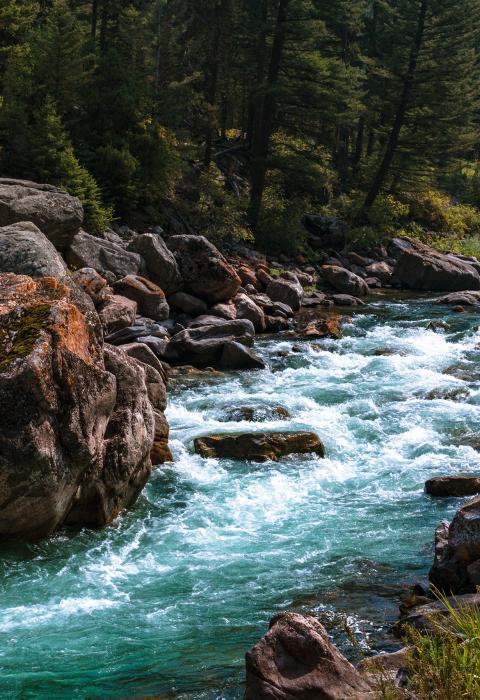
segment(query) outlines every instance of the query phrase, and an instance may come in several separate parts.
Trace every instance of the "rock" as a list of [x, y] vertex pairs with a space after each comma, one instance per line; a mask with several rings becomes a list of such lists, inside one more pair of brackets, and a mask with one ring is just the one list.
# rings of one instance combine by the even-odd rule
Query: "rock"
[[245, 700], [345, 700], [349, 698], [359, 700], [369, 697], [371, 688], [359, 673], [329, 640], [327, 632], [317, 618], [293, 613], [281, 613], [273, 618], [268, 633], [246, 654], [246, 683]]
[[161, 412], [165, 411], [167, 404], [167, 384], [168, 380], [166, 372], [162, 366], [161, 371], [154, 368], [151, 364], [147, 364], [142, 361], [135, 358], [142, 367], [145, 374], [145, 381], [148, 397], [154, 409]]
[[411, 647], [405, 647], [395, 652], [378, 654], [365, 659], [359, 664], [358, 669], [362, 675], [373, 687], [380, 688], [385, 686], [385, 682], [389, 680], [397, 687], [405, 687], [408, 681], [409, 656], [414, 649]]
[[257, 333], [261, 333], [265, 332], [266, 325], [265, 324], [265, 315], [263, 309], [258, 306], [254, 301], [245, 294], [238, 293], [233, 301], [236, 309], [236, 319], [249, 319], [253, 324]]
[[277, 333], [289, 330], [290, 328], [290, 323], [286, 317], [280, 316], [273, 316], [265, 315], [266, 332], [271, 333]]
[[268, 270], [263, 268], [258, 268], [257, 271], [257, 279], [263, 289], [266, 289], [271, 282], [273, 281], [273, 277], [269, 274]]
[[116, 277], [124, 277], [128, 275], [135, 275], [140, 272], [143, 264], [142, 258], [136, 253], [125, 250], [122, 246], [91, 235], [81, 230], [74, 238], [66, 254], [67, 261], [71, 267], [76, 268], [92, 267], [98, 272], [103, 275], [109, 272], [113, 273]]
[[209, 313], [214, 316], [216, 316], [225, 320], [235, 320], [237, 317], [237, 309], [233, 303], [218, 303], [211, 308]]
[[229, 409], [226, 414], [226, 420], [237, 422], [242, 421], [261, 422], [282, 419], [286, 419], [291, 417], [289, 411], [282, 406], [258, 406], [254, 407], [248, 406], [241, 406], [239, 407]]
[[155, 433], [155, 425], [153, 409], [149, 400], [145, 380], [145, 374], [140, 364], [125, 354], [121, 349], [106, 345], [104, 351], [106, 369], [116, 377], [116, 399], [114, 409], [109, 421], [106, 434], [104, 459], [102, 467], [95, 472], [87, 473], [79, 486], [65, 522], [71, 525], [87, 525], [93, 527], [101, 527], [109, 523], [124, 509], [130, 506], [135, 502], [149, 478], [151, 471], [150, 453], [152, 449]]
[[437, 529], [434, 562], [429, 575], [431, 583], [436, 586], [439, 590], [454, 594], [475, 591], [477, 586], [468, 578], [468, 567], [480, 558], [480, 497], [476, 497], [457, 511], [450, 525], [443, 523]]
[[331, 249], [337, 251], [342, 251], [346, 244], [349, 228], [347, 223], [334, 217], [310, 215], [308, 214], [302, 218], [302, 224], [310, 235], [309, 243], [314, 250], [320, 250]]
[[428, 324], [426, 328], [427, 330], [431, 330], [435, 332], [441, 331], [445, 331], [448, 332], [451, 328], [450, 324], [444, 321], [440, 320], [433, 320], [428, 323]]
[[393, 274], [393, 268], [385, 262], [374, 262], [366, 267], [366, 272], [368, 277], [373, 278], [377, 278], [383, 285], [390, 284]]
[[302, 301], [304, 293], [302, 286], [298, 281], [277, 278], [270, 281], [267, 287], [266, 292], [267, 296], [275, 302], [279, 302], [287, 305], [295, 312], [299, 311]]
[[168, 303], [173, 309], [181, 311], [193, 317], [198, 316], [207, 312], [208, 308], [207, 304], [202, 300], [194, 296], [182, 291], [180, 291], [173, 294], [168, 297]]
[[425, 484], [425, 490], [428, 495], [435, 497], [457, 497], [472, 496], [480, 493], [480, 476], [462, 475], [449, 476], [437, 477], [428, 480]]
[[207, 325], [186, 329], [173, 336], [168, 349], [167, 360], [172, 364], [190, 364], [198, 367], [215, 366], [219, 363], [225, 344], [235, 341], [247, 346], [253, 345], [255, 332], [252, 322], [245, 320], [225, 321], [221, 319], [215, 319], [219, 322], [215, 325]]
[[158, 411], [154, 411], [155, 425], [155, 434], [153, 446], [150, 454], [150, 458], [153, 465], [160, 465], [174, 460], [168, 444], [169, 432], [169, 427], [168, 422], [163, 412]]
[[365, 306], [365, 302], [358, 298], [347, 294], [336, 294], [332, 296], [334, 304], [340, 306], [352, 307], [353, 306]]
[[120, 349], [129, 356], [146, 365], [150, 366], [158, 372], [162, 377], [164, 373], [164, 369], [162, 363], [152, 350], [144, 343], [129, 343], [131, 344], [122, 345]]
[[449, 400], [454, 401], [468, 398], [470, 396], [470, 392], [468, 389], [461, 387], [450, 389], [438, 389], [432, 390], [425, 395], [425, 400]]
[[302, 301], [302, 307], [306, 307], [329, 306], [334, 304], [330, 299], [328, 299], [326, 294], [318, 292], [314, 293], [304, 297]]
[[359, 267], [367, 268], [370, 264], [376, 263], [374, 259], [364, 256], [360, 255], [355, 252], [351, 251], [347, 253], [346, 252], [346, 256], [350, 262]]
[[337, 340], [342, 338], [343, 334], [341, 326], [344, 320], [342, 316], [333, 315], [329, 317], [310, 322], [302, 329], [297, 332], [297, 338], [316, 339], [329, 338]]
[[351, 272], [345, 268], [331, 265], [324, 265], [321, 269], [324, 277], [332, 287], [341, 293], [351, 295], [357, 297], [362, 297], [369, 294], [369, 287], [363, 279]]
[[253, 270], [246, 266], [242, 266], [237, 269], [237, 273], [240, 279], [243, 286], [245, 286], [249, 284], [256, 288], [258, 284], [257, 278]]
[[97, 305], [106, 300], [107, 296], [112, 293], [107, 286], [106, 280], [92, 268], [82, 268], [72, 273], [72, 279], [92, 300], [95, 305]]
[[133, 251], [141, 255], [145, 261], [150, 279], [169, 295], [179, 291], [183, 286], [183, 282], [175, 257], [166, 245], [162, 238], [155, 234], [146, 233], [138, 236], [129, 244], [128, 250]]
[[187, 292], [199, 297], [212, 304], [230, 299], [235, 296], [240, 286], [240, 279], [232, 266], [228, 263], [215, 246], [202, 236], [179, 235], [168, 238], [168, 246], [175, 256]]
[[265, 362], [249, 348], [236, 341], [229, 341], [224, 344], [218, 365], [220, 369], [227, 370], [254, 369], [265, 369]]
[[[54, 246], [40, 230], [32, 222], [23, 222], [0, 227], [0, 272], [8, 272], [35, 277], [55, 277], [62, 280], [66, 273], [66, 266], [61, 257]], [[0, 195], [2, 189], [0, 184]]]
[[143, 277], [135, 275], [128, 275], [113, 284], [113, 288], [120, 294], [136, 302], [139, 313], [155, 321], [162, 321], [168, 319], [170, 310], [162, 289], [152, 282]]
[[137, 310], [137, 303], [120, 295], [113, 295], [98, 306], [98, 313], [106, 336], [117, 331], [130, 326], [134, 323]]
[[84, 213], [80, 200], [53, 186], [26, 181], [6, 178], [0, 178], [0, 228], [21, 222], [31, 222], [42, 232], [55, 247], [61, 250], [67, 248], [74, 238], [83, 222]]
[[454, 292], [438, 299], [434, 302], [435, 304], [450, 305], [454, 306], [458, 305], [465, 306], [475, 306], [480, 304], [480, 291], [477, 292], [473, 291], [466, 291], [462, 292]]
[[281, 457], [292, 454], [301, 454], [314, 453], [323, 458], [325, 457], [325, 450], [323, 444], [315, 433], [298, 431], [299, 432], [229, 434], [211, 435], [199, 438], [194, 441], [196, 452], [203, 457], [216, 457], [264, 462], [269, 460], [278, 461]]
[[[430, 633], [436, 630], [435, 623], [435, 619], [440, 621], [449, 617], [450, 613], [444, 602], [438, 600], [414, 608], [410, 613], [403, 617], [394, 627], [394, 632], [398, 637], [402, 637], [408, 628], [413, 628], [423, 633]], [[480, 593], [471, 593], [447, 598], [448, 604], [454, 609], [476, 609], [480, 604]]]
[[408, 238], [400, 238], [392, 241], [397, 260], [394, 270], [395, 277], [407, 288], [428, 291], [449, 291], [480, 290], [480, 274], [472, 265], [452, 255], [445, 255], [416, 240]]
[[162, 325], [155, 323], [149, 319], [145, 319], [141, 317], [137, 317], [132, 325], [128, 327], [111, 334], [106, 338], [106, 342], [113, 345], [123, 345], [128, 343], [135, 342], [143, 338], [150, 337], [157, 337], [163, 340], [169, 340], [170, 336], [166, 328]]

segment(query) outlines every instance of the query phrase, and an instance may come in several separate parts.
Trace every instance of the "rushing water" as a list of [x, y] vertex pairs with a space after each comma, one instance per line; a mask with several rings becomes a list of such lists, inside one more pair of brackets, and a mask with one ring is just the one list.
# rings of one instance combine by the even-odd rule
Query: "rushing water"
[[[268, 371], [206, 376], [202, 381], [182, 380], [172, 387], [169, 412], [175, 465], [157, 470], [135, 509], [103, 532], [61, 533], [41, 544], [3, 548], [0, 569], [0, 697], [29, 699], [118, 698], [203, 698], [211, 700], [242, 698], [243, 654], [264, 632], [273, 613], [286, 609], [318, 613], [348, 654], [353, 654], [341, 625], [345, 618], [366, 651], [394, 646], [387, 627], [395, 617], [401, 588], [425, 578], [432, 556], [433, 529], [440, 519], [451, 516], [461, 500], [432, 501], [422, 493], [425, 479], [442, 473], [479, 472], [480, 459], [480, 369], [475, 315], [455, 315], [425, 299], [394, 301], [380, 299], [354, 318], [342, 341], [302, 342], [276, 337], [256, 345], [269, 364]], [[207, 432], [250, 430], [314, 429], [326, 444], [328, 459], [295, 456], [274, 464], [254, 464], [202, 459], [192, 453], [192, 439]], [[229, 410], [243, 406], [265, 407], [279, 404], [289, 410], [291, 419], [271, 418], [265, 422], [228, 421]], [[447, 318], [452, 327], [438, 334], [425, 328], [433, 318]], [[467, 389], [458, 399], [432, 398], [431, 391]], [[279, 356], [298, 344], [302, 351]], [[462, 371], [461, 378], [450, 373], [453, 366]]]

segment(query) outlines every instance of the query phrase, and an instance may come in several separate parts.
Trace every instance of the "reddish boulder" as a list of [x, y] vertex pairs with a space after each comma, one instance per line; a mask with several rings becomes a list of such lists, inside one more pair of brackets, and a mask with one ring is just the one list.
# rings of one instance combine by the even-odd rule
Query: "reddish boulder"
[[282, 457], [292, 454], [303, 454], [314, 453], [323, 458], [325, 457], [325, 448], [316, 433], [299, 431], [295, 432], [284, 432], [225, 434], [211, 435], [198, 438], [194, 441], [195, 449], [202, 457], [214, 457], [263, 462], [270, 460], [277, 461]]
[[272, 619], [268, 633], [246, 654], [246, 685], [245, 700], [345, 700], [349, 698], [360, 700], [371, 697], [371, 688], [361, 675], [329, 640], [327, 632], [317, 618], [291, 613], [281, 613]]
[[113, 284], [113, 288], [121, 295], [136, 302], [139, 314], [155, 321], [165, 321], [169, 316], [169, 307], [162, 289], [148, 279], [137, 275], [128, 275]]

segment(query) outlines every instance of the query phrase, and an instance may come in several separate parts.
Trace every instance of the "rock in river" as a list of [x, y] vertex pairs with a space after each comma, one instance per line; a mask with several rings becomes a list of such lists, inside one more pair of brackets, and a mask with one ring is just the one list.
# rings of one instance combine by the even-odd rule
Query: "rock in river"
[[301, 454], [314, 453], [323, 458], [325, 457], [325, 448], [316, 433], [299, 431], [297, 432], [269, 432], [211, 435], [197, 438], [194, 442], [196, 452], [205, 457], [229, 458], [239, 460], [248, 460], [263, 462], [270, 460], [277, 461], [282, 457], [292, 454]]
[[425, 485], [425, 490], [428, 495], [435, 497], [459, 497], [472, 496], [480, 493], [480, 477], [468, 475], [456, 475], [454, 476], [446, 476], [433, 478], [427, 481]]
[[68, 286], [52, 278], [33, 278], [3, 273], [0, 278], [0, 463], [0, 538], [40, 539], [66, 521], [82, 525], [104, 525], [135, 500], [151, 470], [150, 453], [155, 435], [153, 408], [148, 398], [144, 372], [141, 366], [122, 351], [110, 348], [105, 359], [100, 321], [90, 299], [74, 285]]
[[327, 632], [317, 618], [293, 613], [282, 613], [271, 619], [269, 631], [246, 655], [246, 685], [245, 700], [345, 700], [349, 698], [359, 700], [370, 697], [371, 688], [364, 678], [347, 660], [329, 640]]

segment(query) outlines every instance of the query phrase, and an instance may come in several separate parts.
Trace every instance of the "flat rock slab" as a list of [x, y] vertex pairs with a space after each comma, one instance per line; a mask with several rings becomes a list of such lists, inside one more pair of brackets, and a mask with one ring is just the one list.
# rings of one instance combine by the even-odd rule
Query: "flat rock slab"
[[435, 497], [457, 497], [472, 496], [480, 493], [480, 476], [460, 475], [448, 476], [432, 478], [425, 483], [425, 490], [428, 495]]
[[225, 458], [241, 460], [249, 460], [258, 462], [277, 461], [282, 457], [292, 454], [305, 454], [314, 453], [323, 458], [325, 457], [325, 448], [318, 436], [312, 432], [296, 431], [298, 432], [269, 432], [211, 435], [198, 438], [194, 441], [195, 451], [203, 457], [208, 458]]

